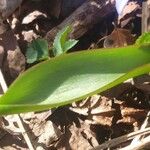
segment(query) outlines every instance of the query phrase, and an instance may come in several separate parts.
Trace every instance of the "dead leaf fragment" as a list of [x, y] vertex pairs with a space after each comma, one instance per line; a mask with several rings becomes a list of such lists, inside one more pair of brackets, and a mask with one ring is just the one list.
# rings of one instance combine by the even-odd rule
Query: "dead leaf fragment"
[[121, 47], [133, 44], [135, 40], [133, 36], [129, 30], [120, 28], [115, 28], [112, 33], [108, 36], [106, 38], [104, 41], [104, 47], [106, 48], [117, 47]]
[[150, 75], [147, 74], [134, 78], [134, 83], [135, 87], [136, 87], [146, 93], [150, 95]]
[[121, 111], [122, 119], [118, 120], [117, 123], [124, 123], [135, 126], [135, 124], [139, 124], [137, 126], [141, 123], [142, 123], [142, 122], [145, 118], [148, 111], [143, 109], [138, 109], [130, 107], [127, 107], [121, 106]]
[[66, 130], [64, 134], [61, 138], [56, 145], [56, 149], [59, 150], [68, 150], [66, 149], [75, 150], [89, 150], [93, 148], [94, 147], [98, 146], [98, 142], [97, 142], [95, 133], [91, 131], [90, 127], [91, 126], [84, 121], [83, 123], [80, 119], [80, 123], [81, 123], [79, 128], [73, 123], [70, 127], [66, 128]]
[[9, 17], [15, 10], [17, 8], [21, 5], [22, 1], [23, 0], [1, 0], [0, 3], [0, 16], [4, 18], [4, 19], [8, 19], [6, 18]]
[[106, 126], [106, 125], [110, 127], [112, 124], [112, 122], [114, 117], [113, 114], [114, 114], [112, 111], [112, 115], [106, 115], [108, 114], [102, 115], [93, 115], [92, 118], [87, 118], [89, 119], [88, 122], [90, 122], [92, 124], [98, 124]]
[[75, 106], [70, 108], [70, 109], [75, 112], [80, 114], [88, 116], [86, 122], [93, 124], [98, 124], [111, 126], [112, 124], [113, 116], [114, 118], [115, 109], [112, 108], [112, 100], [109, 99], [103, 96], [97, 95], [93, 95], [93, 96], [88, 98], [85, 100], [81, 102], [74, 103], [73, 106]]
[[10, 73], [12, 77], [16, 78], [20, 73], [24, 71], [25, 67], [25, 58], [23, 54], [22, 53], [19, 48], [16, 48], [15, 51], [11, 51], [11, 50], [7, 52], [7, 59], [9, 66]]
[[125, 108], [121, 108], [121, 111], [122, 117], [127, 117], [128, 116], [134, 118], [139, 119], [143, 117], [143, 118], [146, 117], [147, 111], [143, 109], [139, 109], [127, 107], [123, 107]]
[[91, 114], [94, 115], [99, 114], [103, 114], [107, 113], [106, 114], [113, 111], [112, 106], [111, 108], [112, 104], [111, 100], [105, 97], [98, 95], [94, 95], [80, 102], [73, 103], [73, 105], [72, 105], [73, 107], [70, 107], [71, 110], [75, 112], [80, 114], [87, 115]]
[[50, 146], [51, 143], [59, 139], [57, 138], [60, 138], [61, 134], [61, 132], [55, 124], [54, 125], [51, 121], [47, 121], [41, 124], [38, 124], [34, 126], [33, 130], [32, 130], [36, 137], [37, 135], [38, 139], [37, 138], [38, 142], [36, 143], [40, 143], [46, 145], [47, 147]]

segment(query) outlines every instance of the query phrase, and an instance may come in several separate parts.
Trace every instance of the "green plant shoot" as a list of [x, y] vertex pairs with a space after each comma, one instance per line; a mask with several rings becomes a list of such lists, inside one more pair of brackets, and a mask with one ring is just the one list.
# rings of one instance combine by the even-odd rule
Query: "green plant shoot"
[[[0, 99], [0, 115], [12, 114], [33, 111], [39, 111], [68, 104], [72, 102], [80, 100], [88, 96], [101, 92], [121, 83], [130, 78], [143, 74], [150, 72], [150, 50], [149, 41], [146, 47], [145, 41], [140, 44], [137, 44], [130, 46], [119, 48], [105, 49], [101, 50], [83, 51], [67, 54], [62, 55], [43, 62], [36, 65], [29, 69], [17, 78], [15, 82], [10, 86], [8, 90]], [[140, 37], [141, 39], [144, 37]]]
[[47, 59], [49, 57], [49, 53], [48, 44], [46, 40], [42, 39], [35, 39], [37, 40], [33, 40], [32, 43], [28, 44], [28, 46], [26, 54], [27, 63], [34, 63], [34, 62]]
[[73, 39], [69, 39], [69, 34], [72, 30], [70, 26], [68, 26], [59, 31], [55, 38], [53, 45], [53, 50], [54, 56], [58, 56], [64, 53], [65, 53], [77, 44], [78, 41]]

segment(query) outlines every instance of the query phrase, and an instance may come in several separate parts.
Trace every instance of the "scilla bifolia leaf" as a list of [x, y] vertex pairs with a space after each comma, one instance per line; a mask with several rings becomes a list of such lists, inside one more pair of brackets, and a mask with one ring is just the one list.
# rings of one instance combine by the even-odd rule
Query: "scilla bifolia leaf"
[[149, 47], [143, 48], [137, 45], [120, 48], [116, 48], [104, 50], [88, 51], [83, 51], [74, 53], [66, 54], [51, 59], [41, 63], [31, 68], [18, 77], [18, 79], [11, 85], [6, 93], [0, 99], [0, 115], [19, 113], [33, 111], [39, 111], [51, 108], [56, 107], [70, 103], [103, 91], [112, 87], [128, 79], [138, 75], [146, 73], [150, 71], [150, 54]]

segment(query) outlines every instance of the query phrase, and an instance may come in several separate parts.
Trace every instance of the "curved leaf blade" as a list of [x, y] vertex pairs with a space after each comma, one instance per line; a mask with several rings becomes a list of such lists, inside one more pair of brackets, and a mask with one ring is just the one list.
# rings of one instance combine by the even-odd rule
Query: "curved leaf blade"
[[[129, 47], [120, 48], [114, 49], [95, 51], [85, 51], [63, 55], [41, 63], [35, 66], [24, 73], [11, 85], [8, 91], [5, 95], [0, 98], [0, 114], [8, 114], [25, 112], [32, 111], [37, 111], [59, 106], [78, 100], [96, 93], [101, 92], [118, 84], [129, 78], [145, 73], [150, 71], [150, 52], [148, 47], [129, 46]], [[144, 67], [140, 67], [141, 65], [145, 65]]]

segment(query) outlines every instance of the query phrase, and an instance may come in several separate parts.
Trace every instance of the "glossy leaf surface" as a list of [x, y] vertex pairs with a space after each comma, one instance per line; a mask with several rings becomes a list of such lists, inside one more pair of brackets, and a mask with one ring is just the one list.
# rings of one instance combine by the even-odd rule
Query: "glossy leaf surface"
[[[142, 74], [146, 73], [150, 71], [150, 48], [148, 47], [129, 46], [122, 48], [109, 49], [75, 52], [77, 53], [66, 54], [41, 63], [33, 67], [25, 72], [11, 85], [6, 94], [0, 98], [0, 115], [7, 114], [19, 113], [23, 112], [44, 110], [73, 102], [94, 94], [103, 91], [116, 85], [124, 81], [129, 78]], [[142, 65], [146, 65], [142, 67]]]

